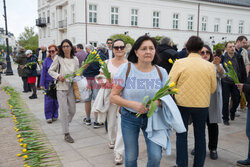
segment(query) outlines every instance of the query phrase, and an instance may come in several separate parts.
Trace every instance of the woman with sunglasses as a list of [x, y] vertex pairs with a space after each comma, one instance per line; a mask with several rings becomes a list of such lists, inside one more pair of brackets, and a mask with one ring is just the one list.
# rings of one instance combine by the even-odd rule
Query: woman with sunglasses
[[[40, 86], [42, 90], [48, 90], [49, 85], [50, 81], [55, 80], [49, 75], [48, 71], [58, 51], [57, 46], [53, 44], [48, 47], [48, 55], [45, 59], [43, 63], [43, 66], [41, 74], [40, 82]], [[44, 110], [45, 116], [47, 123], [52, 123], [52, 121], [56, 121], [58, 118], [58, 103], [57, 99], [54, 99], [47, 95], [45, 95], [44, 98]]]
[[74, 139], [70, 136], [69, 129], [69, 124], [72, 120], [74, 116], [76, 111], [75, 107], [75, 98], [73, 90], [73, 85], [71, 81], [67, 79], [63, 78], [68, 74], [72, 74], [78, 70], [79, 66], [79, 62], [77, 58], [75, 56], [73, 46], [70, 40], [66, 39], [61, 42], [59, 49], [59, 50], [58, 56], [56, 55], [50, 68], [49, 69], [49, 74], [55, 79], [60, 80], [57, 84], [57, 96], [59, 107], [60, 116], [62, 125], [63, 132], [65, 136], [64, 137], [65, 141], [69, 143], [74, 143]]
[[[204, 45], [201, 51], [201, 55], [203, 59], [213, 63], [215, 65], [216, 69], [217, 87], [215, 92], [211, 95], [210, 99], [210, 103], [207, 121], [208, 133], [209, 139], [208, 143], [208, 147], [210, 151], [210, 158], [214, 160], [218, 159], [217, 149], [219, 132], [218, 123], [222, 123], [222, 104], [223, 106], [222, 99], [222, 95], [221, 78], [223, 77], [224, 71], [223, 67], [220, 63], [221, 59], [217, 56], [213, 57], [212, 51], [208, 45]], [[194, 155], [194, 150], [192, 150], [192, 154]]]
[[[121, 125], [121, 116], [119, 112], [119, 106], [115, 105], [116, 104], [111, 103], [107, 114], [108, 129], [109, 145], [108, 145], [110, 149], [114, 149], [115, 157], [115, 164], [121, 164], [122, 162], [122, 157], [124, 150], [123, 140], [122, 139], [121, 128], [120, 123]], [[109, 72], [111, 73], [111, 78], [113, 78], [116, 73], [121, 65], [127, 62], [125, 58], [125, 44], [123, 40], [121, 39], [116, 39], [112, 44], [112, 51], [114, 56], [112, 59], [106, 60], [108, 65]]]

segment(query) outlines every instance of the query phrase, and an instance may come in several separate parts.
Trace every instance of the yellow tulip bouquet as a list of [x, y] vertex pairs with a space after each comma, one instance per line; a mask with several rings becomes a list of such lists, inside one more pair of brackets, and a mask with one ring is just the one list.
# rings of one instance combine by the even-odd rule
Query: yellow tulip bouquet
[[110, 84], [111, 82], [111, 74], [108, 69], [108, 66], [106, 62], [101, 60], [100, 58], [99, 60], [98, 60], [102, 70], [103, 74], [109, 82]]
[[91, 51], [90, 53], [86, 59], [82, 64], [81, 66], [75, 73], [71, 74], [67, 74], [63, 77], [66, 79], [68, 79], [71, 83], [72, 81], [72, 80], [75, 76], [79, 76], [82, 75], [83, 71], [85, 70], [85, 66], [86, 64], [90, 64], [94, 62], [99, 62], [97, 61], [101, 60], [100, 56], [95, 49], [92, 53]]
[[176, 60], [177, 61], [179, 59], [172, 60], [174, 59], [169, 58], [168, 61], [170, 64], [174, 64]]
[[[236, 84], [240, 83], [237, 75], [235, 71], [231, 62], [231, 61], [226, 62], [228, 63], [224, 62], [224, 66], [225, 66], [227, 72], [224, 74], [226, 75], [232, 79], [233, 79], [234, 83]], [[246, 102], [246, 98], [244, 93], [242, 91], [242, 94], [244, 102]]]
[[[149, 107], [149, 112], [148, 110], [147, 117], [149, 118], [153, 115], [155, 110], [156, 110], [157, 106], [158, 105], [154, 102], [157, 100], [158, 100], [163, 97], [167, 95], [171, 95], [176, 94], [178, 93], [178, 89], [177, 88], [173, 88], [175, 87], [175, 83], [173, 82], [169, 84], [170, 80], [171, 79], [168, 79], [164, 86], [156, 93], [152, 99], [151, 100], [149, 96], [145, 96], [143, 99], [143, 104], [145, 107]], [[138, 117], [142, 114], [138, 113], [135, 115]], [[149, 100], [146, 103], [146, 101], [148, 98]]]

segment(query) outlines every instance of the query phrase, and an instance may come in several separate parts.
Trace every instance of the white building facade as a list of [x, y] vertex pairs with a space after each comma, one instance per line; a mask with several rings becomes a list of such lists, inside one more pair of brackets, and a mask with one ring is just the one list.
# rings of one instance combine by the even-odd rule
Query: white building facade
[[79, 43], [97, 45], [100, 43], [105, 43], [107, 38], [115, 34], [127, 34], [136, 40], [140, 36], [146, 34], [153, 36], [166, 36], [170, 37], [180, 50], [191, 35], [199, 35], [205, 42], [210, 45], [225, 41], [234, 40], [240, 35], [245, 35], [250, 41], [250, 5], [240, 4], [227, 4], [212, 2], [204, 0], [115, 0], [38, 0], [38, 15], [40, 17], [36, 20], [36, 24], [39, 28], [39, 45], [47, 46], [51, 44], [55, 44], [59, 45], [62, 40], [66, 38], [72, 41], [75, 45]]

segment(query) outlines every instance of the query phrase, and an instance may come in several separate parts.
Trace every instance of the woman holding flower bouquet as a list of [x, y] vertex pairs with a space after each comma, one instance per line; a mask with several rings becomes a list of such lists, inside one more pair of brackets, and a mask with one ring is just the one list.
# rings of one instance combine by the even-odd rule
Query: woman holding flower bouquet
[[[48, 90], [49, 86], [49, 83], [55, 78], [53, 78], [49, 75], [48, 71], [54, 59], [57, 54], [58, 50], [55, 44], [48, 46], [48, 57], [46, 57], [43, 63], [43, 64], [40, 81], [40, 86], [42, 90]], [[47, 123], [52, 123], [52, 121], [56, 121], [58, 117], [58, 103], [57, 99], [54, 99], [47, 95], [45, 95], [44, 98], [44, 110], [45, 116]]]
[[75, 108], [75, 98], [74, 94], [73, 89], [72, 79], [65, 76], [70, 75], [71, 75], [75, 73], [78, 69], [79, 67], [79, 62], [74, 53], [73, 46], [70, 40], [66, 39], [61, 42], [59, 49], [58, 57], [56, 55], [51, 66], [49, 69], [49, 75], [55, 79], [60, 81], [57, 84], [57, 96], [59, 107], [60, 117], [61, 119], [63, 132], [65, 136], [64, 138], [66, 142], [73, 143], [74, 143], [74, 139], [70, 136], [69, 131], [69, 124], [72, 120], [74, 116], [76, 111]]
[[[148, 167], [159, 167], [162, 155], [162, 147], [153, 142], [149, 140], [148, 135], [146, 131], [148, 119], [147, 114], [148, 108], [143, 105], [143, 100], [144, 96], [154, 97], [155, 93], [164, 85], [167, 79], [167, 72], [163, 68], [156, 66], [158, 59], [156, 52], [156, 41], [152, 38], [148, 36], [140, 36], [137, 40], [133, 46], [129, 54], [128, 59], [131, 63], [126, 63], [121, 65], [118, 71], [115, 75], [114, 80], [114, 86], [111, 92], [111, 103], [121, 106], [121, 126], [123, 138], [125, 149], [125, 167], [137, 167], [138, 149], [138, 139], [141, 128], [146, 142], [148, 155]], [[157, 106], [161, 106], [161, 100], [156, 101]], [[136, 116], [137, 112], [138, 113], [142, 114], [138, 117]], [[151, 84], [145, 87], [149, 81]]]

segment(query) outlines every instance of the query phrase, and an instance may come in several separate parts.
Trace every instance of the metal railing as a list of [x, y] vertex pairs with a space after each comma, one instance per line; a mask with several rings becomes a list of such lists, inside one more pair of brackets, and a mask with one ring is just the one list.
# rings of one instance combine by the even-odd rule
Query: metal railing
[[36, 26], [41, 27], [45, 27], [46, 25], [46, 18], [39, 18], [37, 19], [36, 20]]

